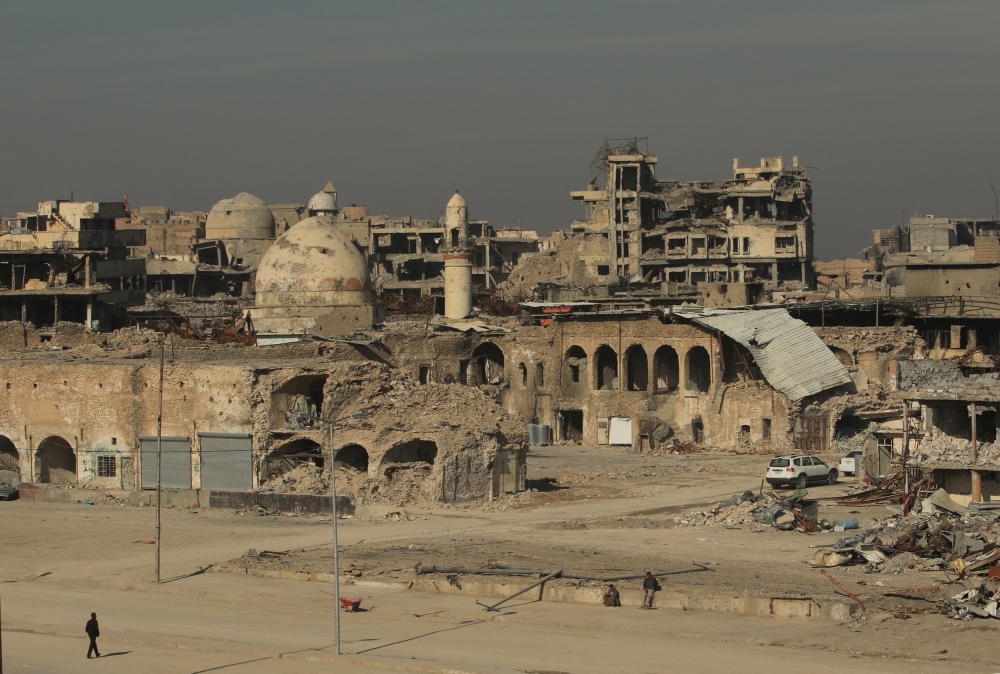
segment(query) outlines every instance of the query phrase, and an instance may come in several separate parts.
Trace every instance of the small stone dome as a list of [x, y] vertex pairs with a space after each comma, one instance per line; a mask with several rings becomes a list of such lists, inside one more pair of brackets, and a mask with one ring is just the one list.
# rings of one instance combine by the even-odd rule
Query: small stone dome
[[250, 194], [243, 192], [230, 199], [224, 199], [213, 206], [207, 217], [205, 228], [205, 239], [273, 239], [275, 235], [275, 224], [273, 215], [263, 200]]
[[457, 190], [447, 204], [446, 208], [467, 207], [467, 202]]
[[337, 207], [336, 194], [324, 191], [320, 191], [311, 197], [307, 205], [309, 211], [317, 213], [327, 213], [336, 211]]
[[373, 303], [370, 275], [365, 258], [352, 241], [336, 229], [328, 220], [321, 217], [311, 217], [297, 223], [278, 238], [261, 259], [256, 276], [257, 306], [298, 304], [356, 305]]

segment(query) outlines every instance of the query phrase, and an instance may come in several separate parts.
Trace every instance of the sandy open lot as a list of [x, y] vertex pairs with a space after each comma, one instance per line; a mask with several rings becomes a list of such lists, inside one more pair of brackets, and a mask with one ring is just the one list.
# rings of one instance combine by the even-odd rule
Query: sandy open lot
[[[939, 586], [947, 580], [941, 572], [865, 575], [860, 567], [834, 569], [834, 575], [863, 599], [871, 612], [846, 623], [760, 618], [705, 611], [610, 609], [592, 605], [514, 600], [499, 613], [485, 613], [471, 597], [402, 590], [417, 563], [481, 567], [492, 561], [601, 573], [689, 568], [693, 560], [715, 570], [671, 577], [663, 592], [749, 592], [842, 601], [832, 584], [806, 563], [814, 552], [808, 545], [830, 543], [843, 534], [809, 534], [679, 525], [674, 519], [748, 489], [759, 490], [764, 457], [711, 454], [640, 456], [602, 447], [555, 447], [535, 449], [529, 458], [529, 480], [550, 490], [527, 493], [508, 505], [486, 509], [410, 508], [399, 521], [340, 520], [341, 564], [369, 586], [345, 586], [344, 594], [363, 594], [368, 612], [343, 616], [343, 657], [332, 654], [333, 601], [329, 584], [221, 573], [212, 570], [249, 550], [304, 550], [259, 564], [288, 571], [331, 572], [330, 520], [317, 517], [259, 516], [222, 511], [163, 511], [163, 584], [153, 581], [153, 521], [152, 508], [32, 502], [0, 503], [4, 529], [0, 549], [4, 659], [11, 671], [74, 672], [83, 668], [127, 672], [356, 671], [361, 664], [417, 671], [544, 671], [563, 672], [744, 671], [749, 672], [820, 671], [993, 671], [1000, 659], [992, 648], [997, 622], [958, 622], [930, 612], [904, 620], [892, 617], [892, 609], [915, 601], [883, 596], [894, 589]], [[84, 662], [83, 623], [92, 609], [100, 615], [104, 653], [123, 653], [99, 662]], [[825, 518], [882, 516], [886, 510], [839, 507], [820, 511]], [[841, 493], [844, 486], [810, 488], [810, 494]], [[942, 592], [959, 592], [961, 586], [943, 586]]]

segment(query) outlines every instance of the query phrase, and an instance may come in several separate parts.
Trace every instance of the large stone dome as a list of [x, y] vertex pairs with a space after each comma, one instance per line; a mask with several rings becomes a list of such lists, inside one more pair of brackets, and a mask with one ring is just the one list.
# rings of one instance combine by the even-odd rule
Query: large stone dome
[[232, 198], [222, 200], [213, 206], [207, 217], [205, 228], [205, 239], [273, 239], [275, 235], [275, 223], [272, 213], [263, 200], [244, 192]]
[[310, 217], [297, 223], [278, 238], [261, 259], [256, 276], [256, 302], [258, 306], [295, 305], [355, 305], [372, 303], [371, 280], [365, 258], [351, 240], [339, 232], [326, 218]]

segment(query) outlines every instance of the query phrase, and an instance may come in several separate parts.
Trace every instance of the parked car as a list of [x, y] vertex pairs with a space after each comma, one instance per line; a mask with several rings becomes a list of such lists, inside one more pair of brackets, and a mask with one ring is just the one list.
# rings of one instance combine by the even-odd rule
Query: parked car
[[769, 463], [765, 478], [772, 487], [779, 487], [785, 485], [792, 485], [799, 489], [804, 489], [810, 483], [836, 484], [839, 474], [837, 468], [829, 465], [818, 457], [810, 455], [784, 455], [772, 459]]
[[861, 460], [862, 450], [852, 450], [839, 461], [839, 470], [842, 475], [857, 475], [858, 471], [858, 464]]

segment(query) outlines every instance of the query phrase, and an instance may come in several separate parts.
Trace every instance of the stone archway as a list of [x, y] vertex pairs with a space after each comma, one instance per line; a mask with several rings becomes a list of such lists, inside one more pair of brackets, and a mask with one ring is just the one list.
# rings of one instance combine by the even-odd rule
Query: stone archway
[[596, 371], [594, 381], [594, 387], [598, 390], [619, 390], [618, 363], [617, 353], [609, 345], [601, 345], [596, 350], [594, 354], [595, 367]]
[[663, 345], [658, 348], [654, 354], [653, 363], [653, 384], [655, 393], [664, 393], [676, 390], [679, 384], [679, 361], [677, 353], [670, 345]]
[[38, 461], [39, 481], [43, 483], [56, 484], [72, 484], [77, 482], [77, 464], [75, 452], [69, 442], [58, 436], [50, 436], [40, 443], [36, 452], [36, 457]]
[[335, 455], [334, 464], [335, 468], [343, 468], [366, 474], [369, 468], [369, 453], [361, 444], [351, 443], [344, 446], [337, 450]]
[[10, 439], [5, 436], [0, 436], [0, 471], [20, 471], [19, 459], [19, 455], [15, 445]]
[[648, 387], [648, 358], [645, 350], [640, 344], [633, 344], [627, 348], [624, 355], [625, 359], [624, 365], [627, 377], [626, 384], [626, 390], [631, 391], [646, 391]]
[[694, 346], [686, 353], [686, 389], [690, 391], [708, 392], [711, 384], [711, 363], [709, 355], [706, 349], [701, 346]]

